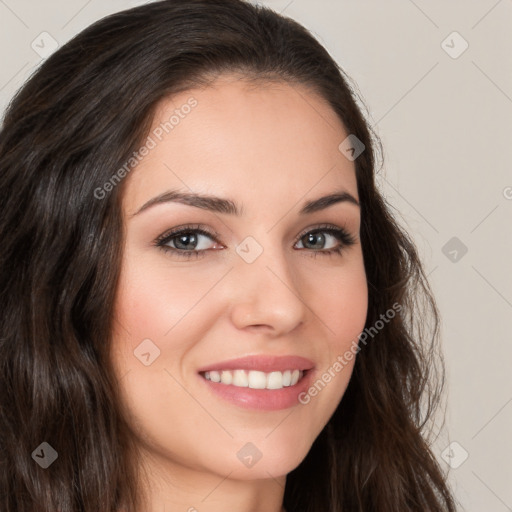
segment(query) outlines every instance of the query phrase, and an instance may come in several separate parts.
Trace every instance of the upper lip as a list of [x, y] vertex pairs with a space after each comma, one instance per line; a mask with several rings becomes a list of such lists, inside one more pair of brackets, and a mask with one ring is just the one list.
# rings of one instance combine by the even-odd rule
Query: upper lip
[[307, 370], [311, 369], [315, 366], [312, 361], [304, 357], [292, 355], [288, 356], [255, 355], [213, 363], [198, 369], [198, 372], [230, 370], [235, 370], [239, 369], [246, 370], [258, 370], [266, 373], [274, 371], [282, 371], [295, 369], [302, 370]]

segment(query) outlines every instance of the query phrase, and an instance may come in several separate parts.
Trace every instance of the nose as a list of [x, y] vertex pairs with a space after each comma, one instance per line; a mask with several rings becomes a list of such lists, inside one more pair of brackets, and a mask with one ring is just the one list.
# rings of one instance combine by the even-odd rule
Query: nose
[[307, 297], [301, 296], [299, 275], [293, 273], [285, 257], [278, 249], [272, 250], [266, 248], [251, 264], [238, 255], [235, 259], [235, 267], [230, 274], [232, 290], [231, 297], [231, 320], [238, 329], [258, 328], [267, 331], [276, 337], [292, 331], [305, 321], [310, 309], [307, 303]]

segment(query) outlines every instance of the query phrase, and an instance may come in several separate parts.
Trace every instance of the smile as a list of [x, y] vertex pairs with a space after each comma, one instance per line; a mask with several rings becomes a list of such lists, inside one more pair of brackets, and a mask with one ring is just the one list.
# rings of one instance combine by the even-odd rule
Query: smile
[[196, 369], [198, 377], [209, 393], [237, 407], [262, 411], [273, 411], [285, 409], [299, 405], [298, 396], [308, 388], [316, 374], [314, 370], [315, 366], [312, 360], [298, 355], [290, 355], [255, 354], [247, 356], [209, 363]]
[[207, 380], [217, 383], [238, 387], [247, 387], [253, 389], [264, 389], [275, 390], [296, 385], [303, 376], [305, 371], [297, 369], [281, 371], [272, 371], [267, 373], [262, 371], [254, 370], [247, 371], [242, 369], [234, 370], [208, 371], [201, 374]]

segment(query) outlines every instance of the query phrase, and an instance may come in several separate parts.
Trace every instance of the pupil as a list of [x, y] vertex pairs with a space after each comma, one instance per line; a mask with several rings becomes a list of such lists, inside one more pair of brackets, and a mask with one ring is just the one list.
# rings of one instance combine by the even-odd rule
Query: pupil
[[[184, 247], [179, 247], [181, 248], [188, 249], [191, 247], [185, 247], [188, 245], [186, 241], [186, 240], [190, 238], [194, 239], [195, 237], [195, 235], [190, 233], [188, 234], [183, 234], [178, 237], [178, 245], [181, 244], [185, 245], [186, 246]], [[194, 244], [196, 243], [195, 239], [192, 243]]]
[[[320, 243], [320, 247], [318, 247], [318, 242], [316, 248], [321, 248], [322, 245], [323, 247], [324, 240], [323, 242], [324, 235], [321, 233], [309, 233], [311, 234], [307, 235], [308, 240], [308, 244], [310, 242], [316, 237], [319, 239]], [[313, 245], [315, 245], [314, 243], [313, 241]]]

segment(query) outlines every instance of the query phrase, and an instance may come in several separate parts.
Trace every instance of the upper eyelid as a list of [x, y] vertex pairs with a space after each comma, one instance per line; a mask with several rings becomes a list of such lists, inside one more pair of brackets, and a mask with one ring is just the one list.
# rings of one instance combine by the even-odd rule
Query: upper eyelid
[[177, 236], [182, 233], [197, 232], [204, 235], [216, 240], [217, 241], [221, 235], [207, 227], [202, 225], [186, 225], [174, 227], [168, 230], [156, 238], [155, 242], [161, 242], [167, 239]]

